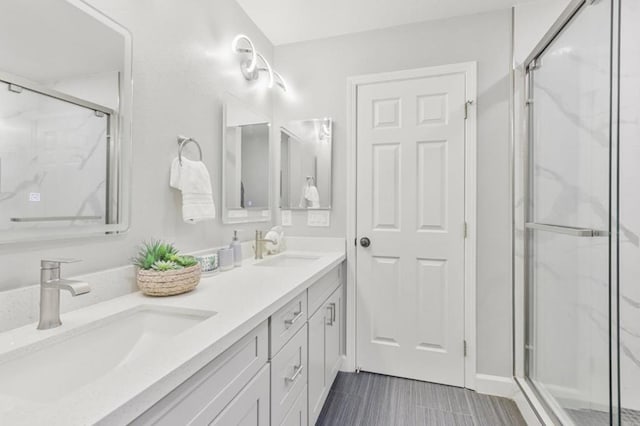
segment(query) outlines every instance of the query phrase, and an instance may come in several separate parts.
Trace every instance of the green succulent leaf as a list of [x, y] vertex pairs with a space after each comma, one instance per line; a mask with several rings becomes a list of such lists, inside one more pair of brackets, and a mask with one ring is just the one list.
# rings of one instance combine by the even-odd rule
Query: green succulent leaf
[[190, 267], [194, 266], [199, 262], [192, 256], [178, 256], [177, 263], [183, 267]]
[[172, 270], [181, 269], [181, 266], [176, 263], [171, 261], [167, 261], [160, 260], [156, 262], [152, 265], [152, 269], [158, 271], [167, 271]]
[[[190, 256], [183, 257], [178, 254], [178, 250], [171, 244], [157, 240], [155, 241], [145, 242], [139, 247], [138, 254], [132, 259], [132, 263], [140, 268], [145, 270], [154, 269], [154, 265], [160, 262], [169, 262], [177, 267], [169, 268], [172, 269], [178, 269], [187, 265], [191, 266], [194, 264], [191, 260], [187, 261], [183, 259], [192, 258], [194, 263], [196, 261]], [[162, 268], [168, 267], [166, 263], [161, 263]]]

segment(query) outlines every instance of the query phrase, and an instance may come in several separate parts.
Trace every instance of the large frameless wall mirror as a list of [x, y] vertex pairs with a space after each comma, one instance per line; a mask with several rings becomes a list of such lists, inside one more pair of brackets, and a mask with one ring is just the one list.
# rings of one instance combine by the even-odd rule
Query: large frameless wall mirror
[[223, 134], [222, 195], [223, 223], [261, 222], [270, 220], [270, 167], [270, 122], [266, 117], [256, 112], [232, 95], [226, 93], [223, 109], [223, 119], [224, 125]]
[[128, 194], [131, 112], [131, 38], [126, 29], [79, 0], [4, 0], [0, 17], [0, 149], [0, 242], [47, 239], [123, 232], [128, 228], [129, 210]]
[[281, 128], [281, 170], [280, 193], [280, 206], [284, 209], [331, 209], [332, 197], [332, 120], [329, 118], [294, 121], [289, 122]]

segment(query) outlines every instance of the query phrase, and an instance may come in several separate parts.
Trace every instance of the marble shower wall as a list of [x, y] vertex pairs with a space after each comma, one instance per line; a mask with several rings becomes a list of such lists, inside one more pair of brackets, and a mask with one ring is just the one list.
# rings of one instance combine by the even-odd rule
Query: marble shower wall
[[[545, 52], [533, 74], [533, 117], [531, 222], [603, 230], [608, 229], [609, 167], [609, 54], [609, 4], [602, 2], [584, 9]], [[532, 314], [530, 375], [565, 408], [605, 409], [609, 401], [608, 238], [584, 238], [543, 231], [531, 231], [531, 298]]]
[[69, 221], [55, 221], [32, 223], [14, 222], [11, 218], [51, 217], [70, 216], [97, 216], [102, 219], [91, 222], [104, 223], [106, 213], [107, 137], [108, 120], [106, 116], [97, 117], [92, 110], [26, 90], [19, 94], [8, 90], [3, 82], [0, 86], [0, 230], [32, 228], [69, 226]]
[[[536, 302], [548, 301], [546, 307], [538, 312], [548, 334], [537, 361], [541, 369], [540, 374], [563, 403], [577, 407], [590, 405], [596, 409], [606, 409], [608, 350], [603, 344], [608, 344], [606, 241], [571, 243], [567, 237], [540, 234], [536, 243], [541, 255], [538, 259], [538, 281], [548, 281]], [[639, 38], [640, 6], [637, 2], [622, 2], [620, 165], [620, 362], [621, 406], [640, 411], [640, 277], [640, 194], [637, 189], [640, 178], [640, 45], [636, 42]], [[550, 111], [582, 129], [578, 134], [591, 151], [590, 157], [583, 151], [584, 145], [575, 145], [570, 151], [571, 161], [555, 163], [553, 155], [535, 163], [538, 183], [548, 186], [551, 195], [536, 211], [538, 221], [560, 220], [562, 225], [605, 226], [609, 208], [605, 196], [608, 183], [608, 170], [599, 163], [600, 156], [608, 156], [604, 123], [609, 110], [591, 111], [568, 104], [556, 95], [548, 98]], [[516, 7], [516, 58], [514, 103], [515, 107], [514, 176], [514, 268], [516, 300], [523, 301], [524, 255], [524, 209], [526, 145], [526, 118], [523, 60], [545, 31], [539, 25], [549, 26], [565, 5], [552, 1]], [[586, 73], [570, 78], [564, 78], [558, 88], [565, 94], [578, 84], [593, 88], [594, 81]], [[592, 90], [583, 92], [582, 97], [588, 107], [609, 104], [602, 94]], [[547, 128], [549, 136], [560, 142], [575, 143], [565, 128]], [[607, 64], [592, 62], [597, 46], [591, 46], [584, 65], [587, 72], [605, 68]], [[525, 324], [521, 304], [516, 311], [516, 324]], [[561, 306], [561, 301], [572, 295], [579, 295], [572, 304]], [[556, 53], [570, 57], [577, 52], [566, 51]], [[521, 352], [515, 365], [524, 365]], [[584, 168], [577, 181], [579, 164]]]
[[640, 3], [636, 1], [622, 1], [621, 44], [620, 134], [620, 183], [619, 187], [620, 243], [620, 344], [621, 406], [640, 411], [640, 188], [640, 56], [640, 30], [637, 25], [640, 20]]

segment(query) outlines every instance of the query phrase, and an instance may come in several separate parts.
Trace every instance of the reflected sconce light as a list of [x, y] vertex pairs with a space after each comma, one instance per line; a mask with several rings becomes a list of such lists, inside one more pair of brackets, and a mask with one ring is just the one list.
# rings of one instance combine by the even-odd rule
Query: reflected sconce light
[[250, 38], [243, 34], [238, 34], [232, 42], [232, 51], [237, 54], [248, 56], [243, 59], [241, 63], [241, 71], [246, 80], [250, 81], [259, 80], [261, 72], [266, 72], [268, 76], [268, 87], [272, 89], [275, 83], [286, 92], [287, 88], [284, 78], [280, 74], [273, 70], [271, 66], [264, 56], [256, 50], [254, 45]]

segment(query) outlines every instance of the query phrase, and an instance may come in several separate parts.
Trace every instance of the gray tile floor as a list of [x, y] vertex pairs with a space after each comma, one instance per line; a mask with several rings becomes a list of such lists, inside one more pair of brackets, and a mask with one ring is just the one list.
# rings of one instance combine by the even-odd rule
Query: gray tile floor
[[459, 388], [363, 372], [358, 374], [340, 372], [328, 396], [316, 425], [347, 426], [357, 425], [376, 426], [449, 425], [517, 426], [526, 424], [514, 402], [508, 399], [480, 394]]

